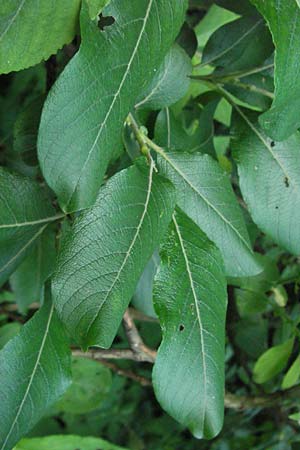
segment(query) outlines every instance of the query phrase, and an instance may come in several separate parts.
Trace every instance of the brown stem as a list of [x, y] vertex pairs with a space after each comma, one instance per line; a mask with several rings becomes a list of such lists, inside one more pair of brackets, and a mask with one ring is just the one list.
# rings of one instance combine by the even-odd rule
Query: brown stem
[[127, 309], [123, 317], [123, 324], [127, 339], [133, 352], [137, 357], [141, 357], [150, 362], [154, 363], [156, 355], [155, 351], [146, 346], [142, 340], [128, 309]]
[[147, 352], [141, 351], [134, 351], [131, 349], [110, 349], [108, 350], [104, 349], [92, 348], [88, 351], [84, 352], [78, 349], [74, 349], [72, 352], [73, 356], [77, 356], [96, 360], [101, 362], [102, 360], [113, 359], [113, 360], [122, 359], [130, 360], [140, 362], [147, 362], [154, 363], [155, 358], [153, 355], [154, 351], [149, 349], [150, 353], [148, 356]]
[[139, 375], [129, 370], [125, 370], [120, 368], [118, 365], [102, 359], [101, 364], [104, 365], [112, 370], [117, 374], [124, 377], [131, 379], [137, 382], [143, 386], [152, 386], [152, 382], [149, 379]]

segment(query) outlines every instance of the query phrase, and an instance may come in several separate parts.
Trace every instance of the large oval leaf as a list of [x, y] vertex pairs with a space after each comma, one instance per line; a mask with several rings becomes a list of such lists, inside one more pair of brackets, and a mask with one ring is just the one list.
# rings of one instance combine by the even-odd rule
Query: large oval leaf
[[155, 306], [163, 331], [163, 340], [158, 352], [153, 374], [153, 382], [156, 395], [163, 408], [178, 421], [189, 427], [194, 435], [199, 438], [211, 438], [219, 432], [223, 423], [224, 383], [225, 322], [226, 306], [226, 282], [222, 258], [219, 251], [198, 227], [185, 214], [178, 212], [173, 218], [173, 223], [170, 229], [168, 239], [161, 252], [162, 264], [157, 275], [155, 289]]
[[12, 339], [8, 343], [0, 353], [0, 414], [1, 418], [0, 437], [0, 450], [11, 450], [16, 442], [30, 430], [44, 414], [47, 408], [59, 398], [71, 383], [71, 365], [70, 352], [65, 334], [53, 308], [49, 301], [42, 308], [22, 329], [19, 335]]
[[94, 207], [89, 211], [83, 213], [76, 221], [72, 230], [63, 243], [53, 287], [54, 298], [59, 315], [74, 338], [85, 348], [92, 345], [110, 347], [121, 321], [123, 315], [134, 292], [139, 279], [149, 259], [158, 245], [170, 221], [175, 202], [174, 189], [170, 182], [153, 173], [153, 165], [149, 168], [131, 167], [114, 176], [101, 191]]
[[164, 157], [159, 156], [159, 165], [162, 172], [173, 182], [177, 189], [177, 196], [178, 204], [187, 215], [191, 217], [213, 242], [215, 242], [221, 251], [223, 256], [228, 276], [248, 276], [256, 274], [262, 270], [255, 259], [251, 247], [245, 223], [239, 206], [227, 176], [216, 162], [208, 155], [164, 152]]
[[90, 21], [87, 9], [83, 4], [81, 22], [82, 44], [78, 53], [70, 62], [58, 80], [46, 101], [41, 121], [38, 146], [41, 168], [48, 183], [56, 193], [63, 209], [71, 211], [92, 205], [95, 200], [109, 161], [120, 153], [122, 138], [122, 127], [125, 119], [139, 95], [151, 80], [180, 29], [184, 16], [186, 0], [112, 0], [105, 10], [105, 14], [114, 17], [116, 23], [100, 31], [96, 23]]
[[247, 113], [238, 107], [238, 112], [234, 116], [234, 135], [232, 141], [233, 154], [238, 166], [241, 191], [254, 222], [278, 244], [296, 255], [300, 254], [300, 230], [299, 226], [300, 216], [300, 155], [299, 151], [300, 145], [300, 133], [296, 133], [286, 140], [282, 142], [271, 141], [260, 128], [257, 122], [257, 115]]

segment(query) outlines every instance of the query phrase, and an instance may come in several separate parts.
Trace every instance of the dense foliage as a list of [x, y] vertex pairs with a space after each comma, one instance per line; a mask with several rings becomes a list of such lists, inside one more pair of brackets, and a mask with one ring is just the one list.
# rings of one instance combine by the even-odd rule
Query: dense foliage
[[284, 450], [300, 448], [299, 258], [300, 248], [300, 9], [299, 0], [71, 0], [2, 0], [0, 7], [0, 317], [0, 450], [96, 450], [259, 449]]

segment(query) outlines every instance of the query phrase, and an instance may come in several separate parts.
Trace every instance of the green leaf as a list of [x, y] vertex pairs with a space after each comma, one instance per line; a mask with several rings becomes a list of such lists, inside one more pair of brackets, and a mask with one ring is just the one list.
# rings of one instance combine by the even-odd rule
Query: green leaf
[[147, 315], [151, 317], [156, 317], [153, 305], [153, 286], [154, 278], [160, 263], [160, 258], [158, 252], [159, 251], [155, 251], [148, 262], [141, 276], [136, 288], [132, 301], [133, 306]]
[[272, 77], [264, 72], [258, 74], [254, 74], [230, 81], [224, 85], [225, 89], [238, 99], [247, 104], [251, 107], [259, 108], [261, 110], [265, 110], [269, 108], [274, 97], [273, 91], [274, 89], [274, 83]]
[[15, 300], [18, 305], [19, 311], [23, 313], [25, 312], [31, 303], [40, 301], [42, 290], [44, 283], [54, 270], [56, 256], [55, 243], [55, 231], [48, 227], [37, 239], [33, 249], [32, 249], [30, 253], [20, 265], [10, 278], [10, 284], [15, 294]]
[[4, 283], [25, 257], [33, 244], [46, 228], [48, 223], [57, 219], [61, 215], [55, 215], [55, 211], [45, 191], [35, 182], [23, 176], [11, 173], [5, 169], [0, 168], [0, 285]]
[[183, 97], [188, 89], [190, 82], [189, 76], [192, 74], [192, 66], [191, 61], [187, 54], [179, 45], [175, 44], [167, 54], [151, 82], [139, 98], [135, 106], [137, 108], [150, 109], [154, 110], [163, 108], [171, 105]]
[[36, 64], [42, 60], [48, 58], [64, 45], [72, 40], [75, 34], [77, 24], [80, 0], [65, 0], [67, 1], [54, 0], [50, 2], [47, 0], [32, 0], [29, 2], [25, 0], [1, 0], [0, 28], [0, 73], [6, 73], [23, 69]]
[[54, 435], [56, 436], [51, 436], [39, 438], [22, 439], [14, 449], [15, 450], [72, 450], [76, 449], [85, 450], [94, 450], [98, 449], [105, 450], [129, 450], [124, 447], [120, 447], [112, 444], [104, 440], [99, 438], [89, 437], [84, 437], [72, 435]]
[[36, 313], [32, 319], [23, 326], [19, 335], [12, 339], [8, 343], [0, 353], [0, 414], [1, 418], [0, 441], [0, 450], [9, 450], [33, 427], [46, 411], [48, 407], [58, 399], [70, 384], [70, 352], [64, 331], [51, 303], [47, 301], [40, 311]]
[[253, 371], [253, 377], [255, 382], [259, 384], [265, 383], [281, 372], [285, 367], [291, 354], [293, 348], [294, 342], [294, 337], [281, 344], [273, 347], [269, 349], [260, 356], [255, 365]]
[[300, 354], [295, 360], [285, 375], [282, 382], [281, 388], [284, 389], [288, 389], [297, 384], [299, 380], [300, 376]]
[[258, 10], [265, 18], [270, 28], [275, 46], [275, 99], [270, 110], [260, 117], [260, 122], [266, 133], [274, 139], [279, 141], [287, 139], [300, 125], [300, 118], [298, 113], [300, 106], [300, 68], [299, 64], [300, 42], [298, 38], [300, 34], [300, 10], [295, 0], [288, 1], [274, 0], [263, 1], [259, 0], [251, 0]]
[[241, 191], [254, 222], [279, 245], [296, 255], [300, 254], [300, 229], [298, 225], [300, 218], [300, 186], [299, 182], [300, 160], [299, 148], [300, 144], [300, 134], [297, 132], [285, 141], [281, 142], [271, 141], [260, 128], [257, 123], [257, 115], [246, 113], [243, 109], [237, 108], [238, 112], [233, 116], [233, 137], [232, 142], [233, 154], [238, 166]]
[[111, 0], [86, 0], [88, 6], [89, 14], [89, 15], [92, 20], [97, 19], [97, 17], [99, 14], [110, 1]]
[[38, 173], [37, 146], [37, 141], [38, 129], [43, 105], [45, 98], [43, 94], [32, 99], [19, 113], [15, 122], [13, 132], [13, 151], [9, 153], [10, 166], [18, 172], [28, 176], [34, 176]]
[[63, 396], [56, 404], [53, 408], [59, 412], [65, 412], [73, 414], [85, 414], [98, 408], [105, 398], [106, 399], [112, 384], [112, 378], [110, 370], [96, 361], [80, 358], [73, 358], [72, 363], [72, 383]]
[[148, 261], [162, 238], [170, 220], [175, 203], [175, 194], [173, 186], [165, 179], [153, 173], [153, 164], [147, 169], [139, 162], [141, 167], [134, 166], [115, 175], [100, 192], [96, 203], [92, 209], [81, 214], [76, 220], [72, 230], [63, 243], [53, 284], [54, 301], [60, 316], [70, 333], [80, 345], [86, 348], [92, 345], [97, 345], [106, 348], [110, 347], [121, 321], [123, 315], [133, 295], [139, 279]]
[[122, 129], [125, 118], [133, 107], [139, 95], [150, 82], [178, 33], [184, 17], [186, 0], [133, 0], [129, 2], [112, 0], [104, 11], [105, 15], [114, 17], [115, 22], [100, 32], [96, 23], [89, 21], [87, 7], [83, 4], [81, 19], [81, 27], [82, 43], [79, 51], [67, 66], [47, 98], [41, 120], [38, 144], [40, 165], [47, 182], [57, 195], [63, 210], [73, 211], [92, 205], [96, 198], [109, 162], [121, 153], [122, 145]]
[[156, 397], [164, 409], [173, 417], [191, 430], [195, 437], [209, 439], [215, 436], [222, 427], [224, 408], [224, 362], [225, 344], [224, 340], [226, 305], [227, 300], [226, 283], [222, 258], [219, 251], [191, 219], [181, 212], [177, 212], [173, 217], [173, 223], [170, 228], [168, 239], [161, 252], [162, 264], [156, 277], [155, 292], [155, 308], [162, 326], [163, 340], [159, 349], [153, 372], [153, 381]]
[[225, 263], [227, 276], [249, 276], [254, 275], [261, 271], [260, 265], [255, 259], [251, 246], [243, 216], [227, 176], [216, 162], [208, 155], [167, 152], [163, 159], [160, 155], [158, 161], [162, 173], [170, 179], [177, 188], [177, 203], [187, 215], [191, 217], [194, 221], [220, 249]]
[[214, 127], [213, 121], [216, 108], [221, 98], [213, 98], [201, 109], [199, 108], [197, 112], [197, 120], [195, 121], [195, 125], [191, 130], [187, 130], [180, 119], [175, 117], [172, 111], [168, 108], [166, 108], [159, 113], [155, 125], [155, 139], [158, 144], [163, 147], [166, 147], [170, 150], [183, 150], [193, 153], [197, 151], [204, 153], [215, 154], [213, 143]]
[[2, 349], [7, 343], [7, 342], [18, 334], [21, 328], [21, 324], [18, 322], [11, 322], [13, 323], [8, 323], [4, 325], [0, 328], [0, 349]]
[[199, 48], [203, 49], [209, 38], [217, 29], [223, 25], [236, 19], [238, 16], [235, 14], [214, 4], [210, 8], [203, 19], [198, 24], [195, 29], [198, 41]]
[[203, 51], [202, 64], [209, 64], [227, 69], [232, 72], [261, 65], [272, 52], [273, 50], [272, 38], [262, 19], [259, 15], [254, 15], [250, 16], [246, 16], [224, 25], [213, 34], [208, 41]]

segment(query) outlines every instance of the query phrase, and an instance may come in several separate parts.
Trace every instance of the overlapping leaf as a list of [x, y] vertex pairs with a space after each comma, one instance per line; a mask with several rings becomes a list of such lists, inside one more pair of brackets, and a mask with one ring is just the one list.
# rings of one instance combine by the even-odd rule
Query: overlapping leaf
[[289, 137], [300, 125], [299, 109], [300, 107], [300, 66], [299, 62], [300, 44], [299, 38], [300, 30], [300, 10], [295, 0], [288, 1], [284, 0], [270, 0], [266, 1], [256, 0], [251, 0], [258, 10], [265, 18], [270, 28], [275, 45], [275, 99], [270, 110], [262, 115], [260, 119], [261, 124], [269, 136], [277, 140], [283, 140]]
[[231, 142], [238, 168], [241, 190], [254, 222], [278, 244], [296, 255], [300, 254], [300, 230], [299, 226], [300, 214], [300, 181], [299, 177], [300, 169], [300, 133], [296, 133], [283, 142], [276, 142], [271, 140], [266, 136], [257, 123], [257, 115], [247, 113], [239, 108], [234, 117], [234, 137]]
[[12, 339], [0, 353], [0, 414], [1, 418], [0, 437], [0, 450], [11, 450], [14, 446], [37, 422], [42, 416], [47, 408], [61, 396], [70, 383], [70, 353], [65, 335], [51, 303], [47, 301], [40, 311], [23, 327], [19, 335]]
[[2, 168], [0, 171], [0, 284], [6, 281], [9, 276], [16, 268], [25, 256], [38, 237], [42, 234], [48, 223], [56, 219], [57, 217], [49, 199], [44, 190], [35, 182], [25, 177], [10, 172]]
[[177, 198], [178, 204], [187, 215], [192, 218], [211, 240], [217, 244], [223, 256], [228, 276], [251, 276], [261, 271], [260, 267], [254, 257], [251, 247], [245, 223], [239, 206], [227, 176], [216, 162], [208, 155], [167, 152], [164, 158], [159, 157], [159, 166], [163, 174], [173, 182], [177, 189]]
[[92, 345], [109, 347], [115, 336], [125, 310], [135, 290], [138, 281], [149, 259], [161, 240], [170, 220], [175, 202], [174, 188], [168, 181], [153, 173], [153, 165], [149, 168], [131, 167], [114, 176], [101, 191], [94, 207], [80, 216], [76, 221], [70, 234], [63, 243], [53, 287], [55, 304], [61, 318], [73, 337], [85, 348]]
[[272, 40], [270, 34], [266, 28], [264, 21], [260, 16], [255, 14], [250, 16], [246, 16], [224, 25], [220, 28], [211, 36], [206, 45], [203, 52], [202, 63], [207, 64], [211, 64], [222, 68], [226, 71], [233, 72], [239, 70], [258, 66], [263, 63], [268, 56], [272, 53], [273, 49]]
[[50, 1], [46, 0], [1, 0], [0, 25], [0, 74], [23, 69], [36, 64], [42, 60], [48, 58], [65, 44], [69, 42], [73, 39], [76, 30], [79, 10], [80, 0], [54, 0]]
[[46, 102], [42, 116], [38, 142], [40, 164], [47, 182], [57, 194], [62, 208], [70, 211], [93, 205], [109, 162], [120, 152], [123, 122], [141, 92], [147, 87], [180, 29], [184, 16], [186, 0], [138, 0], [126, 1], [112, 0], [104, 12], [106, 16], [112, 16], [116, 22], [100, 31], [96, 23], [89, 20], [87, 9], [84, 3], [81, 18], [82, 44], [78, 53], [70, 62], [55, 85]]
[[167, 54], [153, 79], [150, 84], [138, 100], [135, 106], [139, 108], [153, 109], [154, 110], [163, 108], [171, 105], [184, 96], [189, 86], [190, 81], [189, 77], [192, 71], [192, 67], [190, 59], [184, 50], [176, 43]]
[[226, 283], [221, 253], [191, 219], [181, 212], [177, 212], [173, 217], [173, 223], [169, 231], [168, 239], [161, 252], [162, 264], [156, 277], [155, 294], [155, 308], [162, 326], [163, 338], [154, 367], [153, 378], [155, 393], [162, 407], [177, 420], [189, 428], [197, 438], [211, 438], [219, 432], [222, 426], [223, 418], [224, 386], [224, 337], [226, 306]]
[[191, 131], [185, 129], [179, 118], [176, 118], [170, 109], [168, 108], [163, 109], [158, 115], [155, 126], [155, 139], [158, 144], [171, 150], [180, 150], [184, 148], [188, 152], [193, 153], [197, 151], [213, 155], [215, 154], [213, 142], [214, 128], [213, 119], [215, 111], [220, 99], [216, 98], [207, 103], [202, 110], [198, 109], [198, 114], [197, 121], [200, 123]]
[[39, 302], [41, 297], [43, 285], [54, 269], [55, 265], [56, 252], [55, 249], [55, 233], [49, 226], [37, 239], [34, 247], [10, 278], [10, 284], [15, 295], [15, 300], [18, 305], [19, 311], [24, 313], [32, 302]]

